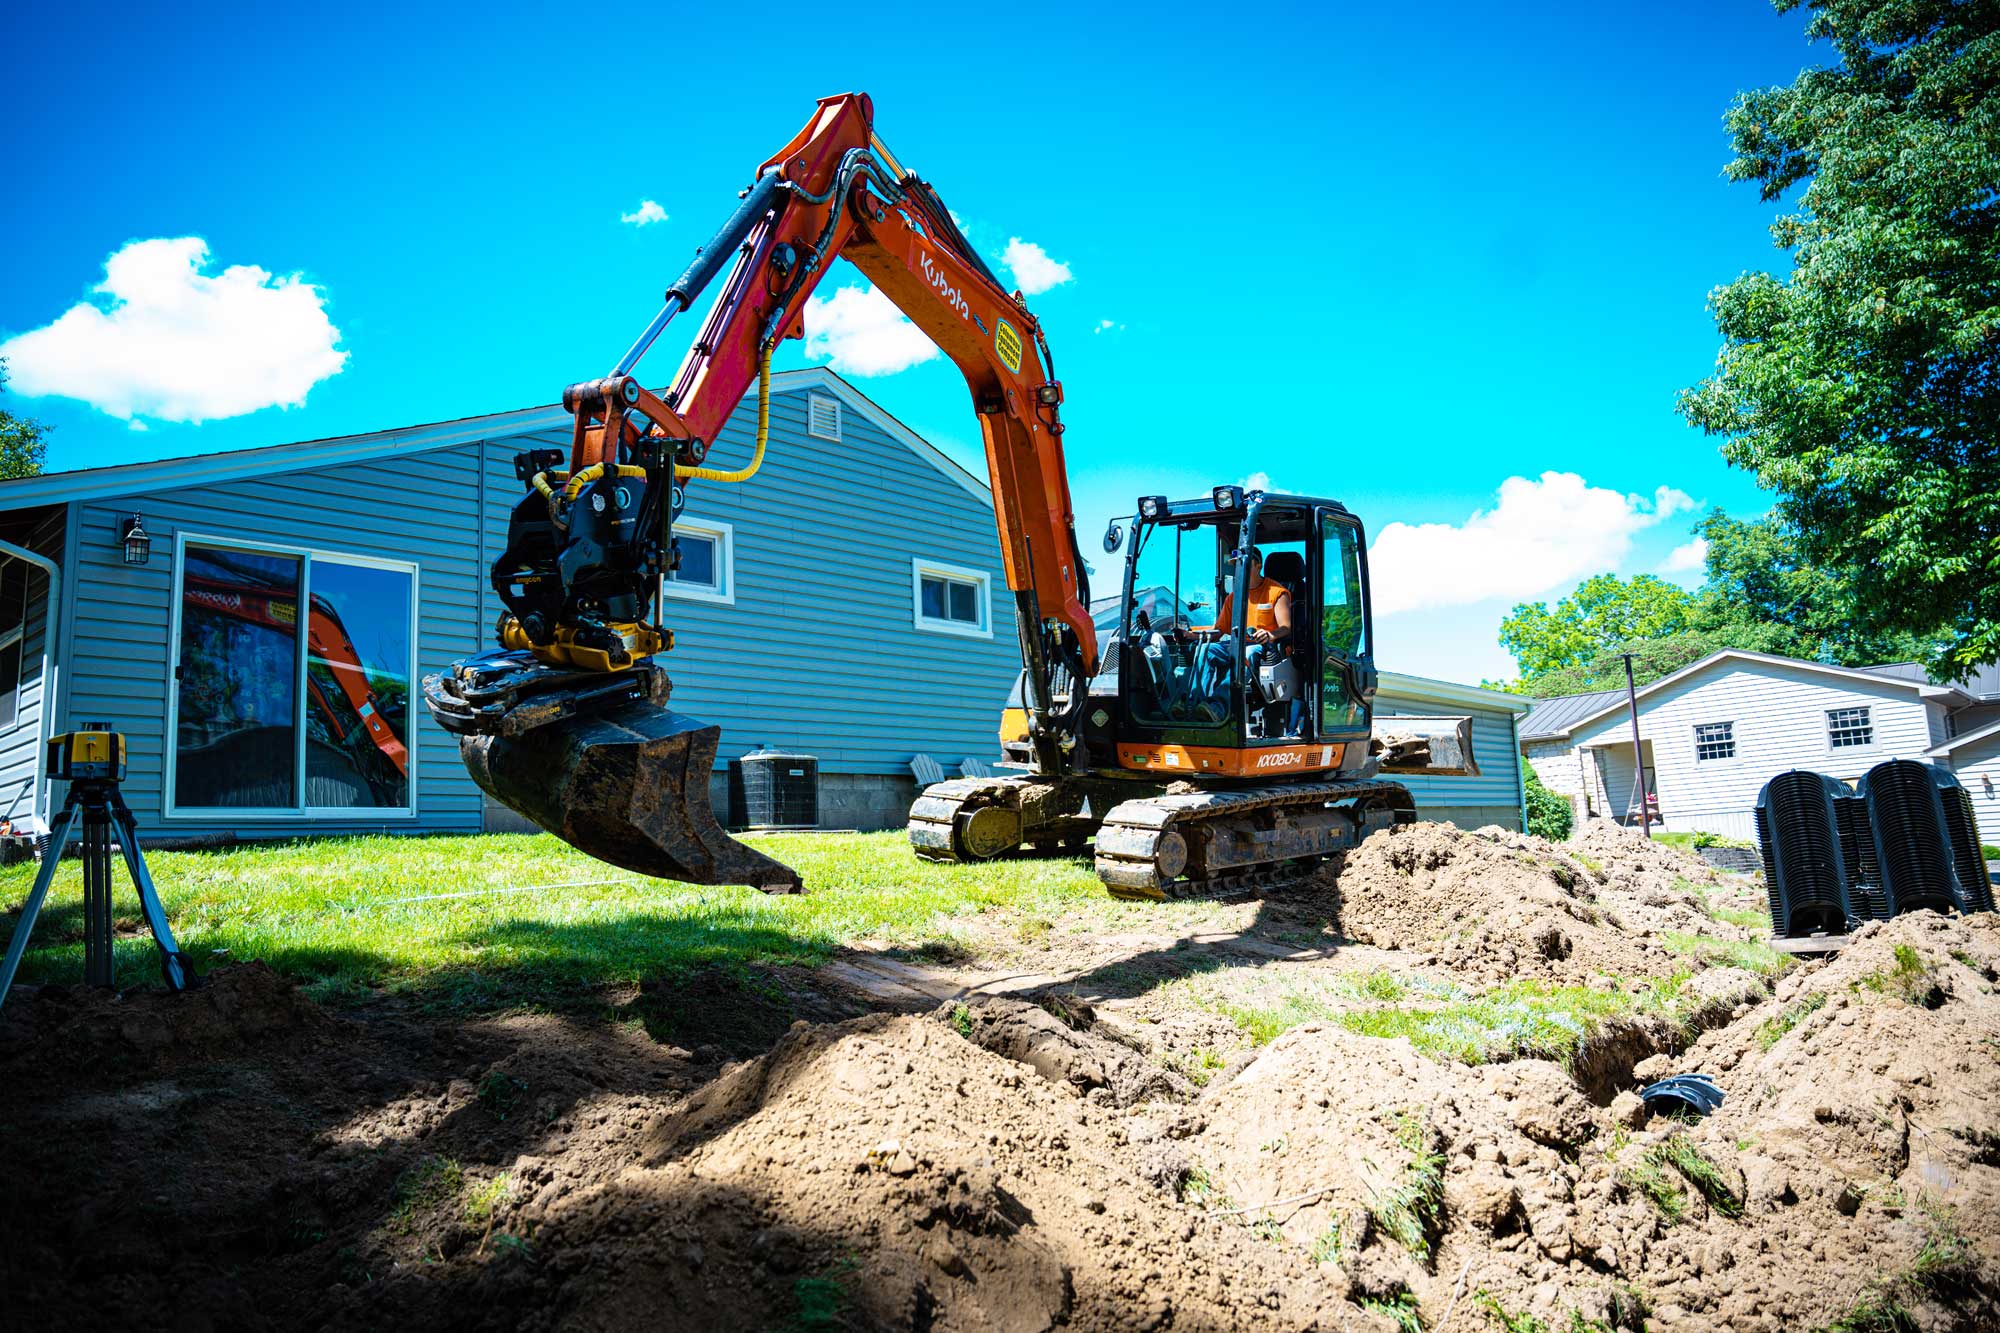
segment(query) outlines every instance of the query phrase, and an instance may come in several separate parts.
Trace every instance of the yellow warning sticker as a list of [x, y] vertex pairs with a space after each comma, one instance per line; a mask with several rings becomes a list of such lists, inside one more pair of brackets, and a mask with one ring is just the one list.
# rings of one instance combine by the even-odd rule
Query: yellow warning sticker
[[997, 320], [994, 336], [995, 347], [1002, 362], [1012, 372], [1018, 373], [1020, 369], [1023, 347], [1020, 335], [1008, 321], [1003, 318]]

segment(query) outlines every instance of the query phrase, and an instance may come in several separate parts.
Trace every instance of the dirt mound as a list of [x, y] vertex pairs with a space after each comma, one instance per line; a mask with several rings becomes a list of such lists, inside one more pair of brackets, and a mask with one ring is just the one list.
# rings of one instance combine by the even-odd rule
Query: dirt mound
[[15, 997], [0, 1014], [0, 1067], [22, 1059], [44, 1060], [54, 1052], [65, 1062], [126, 1066], [163, 1064], [197, 1055], [240, 1050], [259, 1043], [333, 1025], [335, 1021], [298, 992], [298, 983], [259, 963], [229, 965], [206, 974], [195, 987], [181, 996], [161, 989], [142, 989], [124, 993], [45, 984], [28, 997]]
[[1341, 928], [1354, 940], [1413, 951], [1469, 980], [1492, 983], [1524, 976], [1572, 984], [1601, 973], [1626, 977], [1663, 977], [1691, 966], [1688, 952], [1670, 947], [1669, 936], [1698, 934], [1721, 940], [1751, 940], [1751, 930], [1710, 919], [1698, 894], [1723, 878], [1703, 862], [1612, 825], [1594, 825], [1580, 844], [1558, 844], [1492, 827], [1469, 833], [1446, 824], [1420, 823], [1380, 832], [1333, 862], [1321, 880], [1339, 895]]
[[[505, 1299], [511, 1327], [633, 1328], [674, 1309], [684, 1326], [742, 1330], [789, 1326], [995, 1330], [1196, 1328], [1291, 1329], [1344, 1326], [1349, 1286], [1340, 1271], [1305, 1272], [1237, 1223], [1187, 1212], [1136, 1169], [1124, 1113], [1091, 1104], [1062, 1073], [1053, 1081], [964, 1039], [948, 1019], [879, 1016], [816, 1028], [800, 1024], [764, 1057], [733, 1068], [677, 1109], [626, 1107], [610, 1121], [583, 1126], [555, 1157], [517, 1171], [518, 1191], [494, 1209], [494, 1224], [512, 1234], [533, 1234], [539, 1266], [497, 1263], [468, 1270], [481, 1303]], [[372, 1325], [443, 1288], [428, 1274], [379, 1284], [356, 1296], [334, 1322]], [[460, 1299], [438, 1299], [431, 1312], [449, 1326], [467, 1322]]]

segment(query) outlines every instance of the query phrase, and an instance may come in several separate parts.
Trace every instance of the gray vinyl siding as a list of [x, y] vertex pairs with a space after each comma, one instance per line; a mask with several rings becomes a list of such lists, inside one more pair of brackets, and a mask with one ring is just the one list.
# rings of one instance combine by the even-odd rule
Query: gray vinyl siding
[[1480, 771], [1476, 777], [1393, 777], [1411, 790], [1422, 817], [1473, 826], [1496, 823], [1517, 829], [1521, 827], [1521, 759], [1515, 737], [1512, 712], [1501, 706], [1484, 707], [1413, 691], [1393, 690], [1385, 686], [1377, 693], [1373, 706], [1377, 715], [1471, 716], [1474, 754]]
[[[761, 745], [815, 755], [827, 773], [907, 775], [912, 757], [925, 752], [953, 769], [963, 757], [998, 760], [998, 717], [1020, 662], [1011, 595], [1006, 588], [991, 503], [845, 405], [838, 444], [805, 434], [806, 391], [773, 396], [771, 443], [761, 472], [746, 485], [691, 482], [686, 515], [733, 525], [733, 605], [666, 597], [662, 616], [678, 639], [665, 661], [675, 683], [674, 706], [722, 729], [719, 764]], [[913, 557], [985, 572], [989, 638], [920, 631], [914, 623]], [[751, 454], [755, 405], [748, 403], [731, 418], [710, 458], [733, 467]]]
[[[40, 767], [40, 747], [46, 684], [41, 667], [46, 631], [49, 578], [45, 571], [21, 561], [27, 573], [26, 603], [20, 654], [20, 674], [14, 722], [0, 733], [0, 821], [25, 821], [39, 813], [35, 789]], [[62, 509], [58, 509], [19, 544], [61, 562], [62, 552]]]
[[1986, 844], [2000, 844], [2000, 734], [1970, 744], [1953, 753], [1946, 764], [1956, 775], [1971, 797], [1981, 839]]
[[[280, 817], [201, 813], [166, 816], [164, 796], [176, 536], [234, 539], [409, 562], [417, 565], [417, 673], [436, 671], [466, 652], [486, 573], [478, 558], [478, 446], [463, 446], [366, 463], [290, 472], [198, 488], [167, 490], [72, 505], [75, 556], [68, 578], [73, 613], [65, 617], [66, 717], [107, 723], [126, 734], [128, 754], [127, 799], [143, 823], [171, 838], [230, 831], [251, 837], [289, 832], [474, 831], [481, 827], [482, 803], [458, 759], [455, 743], [422, 712], [412, 681], [412, 775], [416, 813], [366, 812]], [[136, 510], [154, 539], [153, 556], [145, 566], [125, 566], [114, 538], [116, 519]]]
[[[679, 643], [664, 659], [676, 684], [674, 706], [724, 729], [717, 767], [760, 743], [816, 754], [827, 773], [903, 775], [919, 751], [954, 767], [962, 757], [996, 759], [998, 715], [1018, 663], [1010, 595], [1005, 586], [990, 502], [982, 486], [879, 426], [846, 400], [839, 443], [805, 435], [806, 387], [773, 395], [772, 437], [763, 470], [747, 485], [690, 482], [688, 514], [734, 525], [733, 605], [666, 599], [663, 616]], [[70, 502], [60, 654], [66, 719], [105, 722], [126, 733], [130, 766], [125, 795], [153, 837], [479, 830], [485, 803], [459, 761], [455, 742], [430, 719], [412, 687], [413, 814], [345, 811], [305, 815], [166, 814], [165, 795], [176, 535], [238, 540], [414, 563], [417, 571], [419, 677], [490, 646], [499, 606], [486, 572], [505, 544], [509, 515], [523, 493], [512, 460], [523, 449], [568, 446], [567, 430], [552, 428], [465, 444], [205, 485], [162, 489]], [[991, 638], [921, 632], [913, 623], [912, 557], [985, 572]], [[745, 401], [711, 454], [714, 464], [731, 467], [749, 457], [755, 402]], [[116, 520], [136, 510], [155, 541], [148, 565], [125, 566], [116, 539]], [[0, 738], [0, 783], [35, 754], [21, 729]]]

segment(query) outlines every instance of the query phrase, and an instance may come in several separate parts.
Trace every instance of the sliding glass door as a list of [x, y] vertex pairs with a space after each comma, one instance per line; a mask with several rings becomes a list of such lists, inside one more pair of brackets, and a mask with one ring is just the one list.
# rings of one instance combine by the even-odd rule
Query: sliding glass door
[[170, 814], [216, 811], [276, 815], [358, 810], [409, 811], [413, 806], [410, 779], [410, 687], [414, 674], [416, 566], [325, 552], [232, 544], [189, 537], [182, 541], [177, 563]]

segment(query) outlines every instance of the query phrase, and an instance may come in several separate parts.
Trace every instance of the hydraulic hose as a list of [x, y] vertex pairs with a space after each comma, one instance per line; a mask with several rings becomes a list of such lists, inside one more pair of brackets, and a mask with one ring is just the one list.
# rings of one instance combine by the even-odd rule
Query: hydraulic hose
[[754, 452], [748, 464], [736, 471], [701, 467], [675, 467], [676, 477], [693, 478], [728, 484], [740, 483], [748, 480], [760, 469], [768, 444], [770, 413], [770, 369], [773, 349], [767, 345], [761, 350], [759, 362], [758, 397], [758, 420]]

